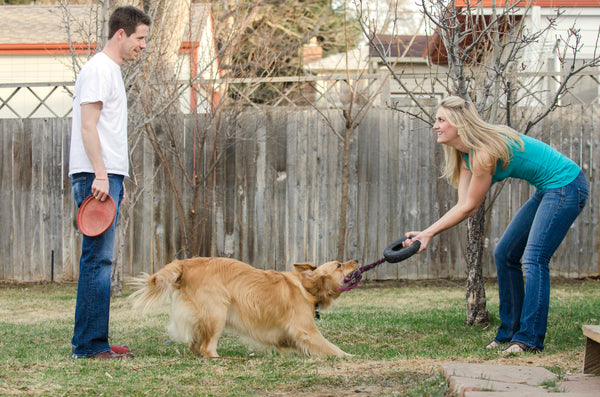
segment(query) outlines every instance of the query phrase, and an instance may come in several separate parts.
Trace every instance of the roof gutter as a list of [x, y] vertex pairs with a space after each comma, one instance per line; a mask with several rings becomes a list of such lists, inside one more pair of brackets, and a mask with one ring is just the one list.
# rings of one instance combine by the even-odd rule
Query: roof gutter
[[87, 54], [96, 50], [100, 45], [96, 43], [71, 43], [71, 45], [68, 43], [0, 43], [0, 55], [37, 55], [58, 54], [62, 55], [75, 53], [76, 54]]

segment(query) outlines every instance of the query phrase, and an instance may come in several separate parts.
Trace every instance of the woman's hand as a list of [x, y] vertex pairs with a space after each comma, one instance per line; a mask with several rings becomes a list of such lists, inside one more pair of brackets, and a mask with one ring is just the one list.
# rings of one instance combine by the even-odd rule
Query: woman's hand
[[418, 253], [424, 251], [427, 247], [430, 241], [433, 236], [425, 232], [416, 231], [412, 231], [405, 234], [407, 238], [403, 243], [404, 248], [408, 247], [416, 241], [420, 241], [420, 247]]

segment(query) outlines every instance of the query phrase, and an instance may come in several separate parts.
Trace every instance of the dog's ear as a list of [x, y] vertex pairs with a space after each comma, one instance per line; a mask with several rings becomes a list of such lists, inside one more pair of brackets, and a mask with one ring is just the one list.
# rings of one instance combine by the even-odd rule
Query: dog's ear
[[293, 264], [294, 267], [296, 272], [310, 271], [314, 271], [317, 267], [315, 265], [308, 263], [304, 263], [302, 264]]
[[322, 288], [322, 278], [315, 276], [314, 271], [304, 271], [300, 274], [302, 275], [301, 282], [302, 286], [312, 295], [319, 298], [318, 295]]
[[316, 298], [320, 308], [325, 309], [331, 305], [332, 301], [340, 296], [341, 292], [338, 285], [335, 282], [329, 275], [323, 275], [317, 276], [313, 271], [302, 272], [302, 277], [301, 282], [303, 287], [312, 295]]
[[330, 275], [324, 275], [319, 278], [320, 289], [316, 295], [319, 301], [319, 308], [325, 309], [331, 305], [334, 299], [338, 298], [341, 294], [339, 287], [331, 277]]

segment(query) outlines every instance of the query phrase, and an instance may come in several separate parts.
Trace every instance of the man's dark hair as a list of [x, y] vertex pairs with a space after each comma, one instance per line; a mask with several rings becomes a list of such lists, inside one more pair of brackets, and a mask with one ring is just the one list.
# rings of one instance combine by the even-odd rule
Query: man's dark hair
[[116, 32], [120, 29], [123, 29], [127, 36], [129, 36], [134, 33], [138, 25], [144, 25], [151, 26], [151, 19], [145, 12], [135, 7], [129, 6], [117, 7], [109, 18], [109, 34], [108, 39], [111, 39]]

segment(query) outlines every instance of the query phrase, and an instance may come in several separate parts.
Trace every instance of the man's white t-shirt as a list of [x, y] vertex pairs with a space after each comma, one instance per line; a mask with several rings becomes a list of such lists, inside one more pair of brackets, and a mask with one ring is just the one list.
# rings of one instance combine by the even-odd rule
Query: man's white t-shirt
[[102, 108], [97, 126], [103, 159], [107, 173], [128, 176], [129, 165], [128, 154], [127, 125], [127, 99], [120, 66], [102, 52], [95, 55], [84, 65], [79, 74], [74, 89], [71, 140], [69, 166], [69, 175], [81, 172], [94, 172], [83, 145], [81, 133], [81, 105], [89, 103], [102, 102]]

